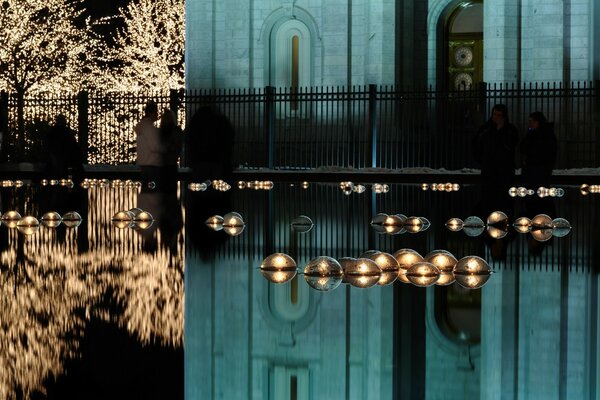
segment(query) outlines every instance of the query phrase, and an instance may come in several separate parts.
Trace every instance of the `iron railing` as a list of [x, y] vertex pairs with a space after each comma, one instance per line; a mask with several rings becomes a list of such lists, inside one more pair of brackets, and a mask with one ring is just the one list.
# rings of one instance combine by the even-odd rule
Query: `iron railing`
[[[162, 108], [169, 107], [177, 112], [182, 126], [201, 105], [211, 104], [229, 118], [235, 130], [234, 163], [245, 168], [264, 167], [284, 169], [303, 169], [322, 167], [389, 168], [422, 167], [455, 169], [477, 167], [473, 160], [471, 141], [478, 128], [487, 118], [494, 103], [504, 103], [509, 107], [510, 119], [524, 137], [529, 113], [541, 110], [554, 125], [559, 144], [556, 168], [596, 167], [600, 162], [600, 82], [576, 82], [571, 84], [481, 85], [465, 90], [449, 91], [430, 88], [419, 90], [390, 86], [317, 87], [307, 88], [212, 89], [163, 93], [106, 93], [84, 92], [74, 95], [28, 97], [20, 100], [16, 95], [3, 93], [0, 99], [0, 130], [4, 132], [3, 151], [4, 161], [35, 161], [40, 153], [41, 138], [56, 114], [65, 114], [71, 126], [76, 129], [88, 164], [133, 164], [136, 156], [134, 126], [140, 118], [144, 104], [152, 98]], [[219, 135], [219, 131], [202, 134]], [[193, 157], [193, 149], [185, 150]]]

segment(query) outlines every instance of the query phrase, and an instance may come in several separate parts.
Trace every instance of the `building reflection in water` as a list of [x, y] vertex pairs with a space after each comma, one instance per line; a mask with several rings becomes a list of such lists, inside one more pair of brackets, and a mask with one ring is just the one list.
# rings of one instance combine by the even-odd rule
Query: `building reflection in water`
[[[185, 331], [185, 398], [213, 398], [330, 398], [484, 399], [493, 398], [588, 398], [597, 392], [598, 280], [595, 252], [597, 215], [593, 196], [572, 195], [579, 190], [570, 188], [562, 199], [545, 199], [540, 207], [517, 198], [509, 210], [496, 207], [513, 223], [511, 215], [532, 218], [542, 213], [567, 219], [572, 227], [568, 235], [532, 244], [528, 235], [470, 236], [447, 229], [443, 223], [456, 216], [477, 216], [483, 222], [492, 212], [476, 213], [477, 188], [463, 184], [459, 192], [422, 191], [419, 185], [391, 185], [387, 193], [360, 192], [344, 193], [336, 185], [316, 184], [306, 185], [276, 184], [272, 190], [182, 191], [183, 200], [173, 190], [167, 193], [107, 185], [80, 191], [59, 187], [2, 189], [2, 209], [40, 218], [49, 211], [78, 211], [83, 222], [75, 228], [42, 226], [29, 236], [0, 226], [0, 347], [0, 397], [10, 399], [40, 392], [47, 377], [61, 375], [67, 361], [81, 356], [81, 344], [90, 321], [97, 318], [125, 329], [141, 344], [182, 348]], [[465, 290], [457, 284], [419, 288], [397, 279], [393, 284], [362, 289], [340, 281], [337, 289], [324, 293], [311, 289], [301, 276], [285, 275], [286, 284], [272, 284], [261, 275], [260, 264], [269, 255], [281, 252], [290, 256], [300, 271], [320, 255], [340, 260], [381, 252], [392, 254], [401, 249], [413, 249], [433, 263], [432, 250], [445, 249], [459, 260], [465, 256], [480, 256], [497, 272], [481, 290]], [[376, 214], [397, 215], [401, 213], [424, 217], [432, 226], [416, 235], [401, 230], [379, 233], [369, 226]], [[156, 222], [144, 227], [121, 229], [113, 224], [113, 215], [137, 206], [153, 215]], [[205, 226], [207, 218], [234, 212], [243, 216], [244, 230], [235, 236]]]
[[[597, 387], [597, 278], [593, 255], [593, 205], [568, 191], [564, 199], [556, 199], [551, 217], [565, 217], [573, 227], [566, 237], [552, 237], [540, 247], [529, 244], [528, 235], [469, 236], [450, 231], [443, 224], [452, 217], [474, 215], [485, 221], [492, 211], [502, 211], [500, 221], [507, 226], [516, 215], [533, 217], [541, 211], [519, 199], [506, 201], [512, 209], [493, 208], [477, 214], [477, 188], [464, 184], [459, 192], [423, 192], [419, 186], [392, 185], [386, 194], [343, 193], [336, 185], [313, 184], [305, 191], [300, 185], [278, 184], [268, 193], [236, 193], [227, 209], [235, 209], [245, 216], [247, 231], [235, 238], [202, 226], [205, 243], [199, 247], [188, 246], [186, 255], [185, 388], [186, 398], [226, 398], [295, 399], [396, 398], [418, 399], [559, 398], [587, 398]], [[377, 249], [391, 254], [404, 247], [425, 255], [435, 249], [446, 249], [459, 259], [468, 255], [480, 255], [496, 272], [481, 290], [465, 290], [457, 284], [420, 288], [398, 281], [392, 285], [360, 289], [344, 283], [326, 294], [312, 289], [297, 275], [284, 284], [274, 284], [263, 277], [259, 268], [267, 256], [281, 252], [292, 257], [300, 271], [319, 256], [330, 256], [345, 265], [348, 257], [357, 258], [368, 250]], [[374, 215], [400, 213], [427, 217], [432, 227], [416, 235], [379, 233], [369, 226]], [[224, 212], [219, 202], [205, 202], [204, 212], [193, 219], [199, 222]], [[309, 233], [301, 234], [290, 225], [298, 215], [309, 216], [313, 224]], [[551, 385], [545, 384], [550, 376], [556, 377]]]

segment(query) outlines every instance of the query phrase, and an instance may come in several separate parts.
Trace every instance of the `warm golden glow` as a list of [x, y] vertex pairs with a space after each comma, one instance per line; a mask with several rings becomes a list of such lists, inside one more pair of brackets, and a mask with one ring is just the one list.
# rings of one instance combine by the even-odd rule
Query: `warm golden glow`
[[463, 221], [459, 218], [451, 218], [445, 224], [450, 231], [455, 231], [453, 232], [460, 231], [463, 227]]
[[407, 270], [406, 275], [407, 279], [412, 283], [417, 286], [424, 287], [433, 285], [440, 277], [440, 271], [437, 267], [432, 264], [428, 262], [418, 262], [414, 264]]
[[532, 223], [530, 219], [526, 217], [519, 217], [513, 224], [513, 226], [516, 231], [520, 233], [526, 233], [530, 231], [532, 227]]
[[266, 279], [274, 283], [284, 283], [290, 281], [296, 276], [297, 270], [296, 262], [288, 255], [283, 253], [275, 253], [265, 258], [260, 266], [260, 272]]

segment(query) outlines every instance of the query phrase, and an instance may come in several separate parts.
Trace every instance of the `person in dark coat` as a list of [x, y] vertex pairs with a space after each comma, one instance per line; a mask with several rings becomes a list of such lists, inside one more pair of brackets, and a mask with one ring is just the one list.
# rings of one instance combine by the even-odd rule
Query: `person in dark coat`
[[60, 113], [55, 119], [55, 124], [49, 131], [44, 141], [45, 158], [46, 158], [48, 176], [52, 179], [62, 179], [72, 175], [74, 180], [78, 181], [83, 177], [83, 159], [81, 149], [75, 137], [75, 131], [68, 127], [66, 117]]
[[518, 135], [516, 127], [509, 122], [507, 106], [501, 104], [497, 104], [493, 107], [491, 117], [478, 131], [474, 139], [474, 158], [481, 166], [481, 175], [484, 182], [493, 182], [497, 185], [502, 185], [511, 184], [514, 179], [515, 169], [515, 151], [518, 141]]
[[177, 124], [175, 113], [169, 109], [165, 109], [160, 118], [159, 135], [159, 140], [162, 151], [160, 154], [161, 158], [161, 168], [160, 179], [163, 185], [176, 185], [178, 164], [182, 146], [182, 131]]
[[194, 114], [186, 130], [184, 147], [186, 166], [191, 167], [193, 178], [200, 181], [207, 179], [221, 179], [226, 181], [230, 179], [233, 166], [234, 129], [228, 118], [222, 114], [214, 106], [206, 105], [199, 108]]
[[524, 185], [534, 189], [541, 186], [549, 186], [553, 167], [555, 162], [557, 151], [557, 139], [554, 133], [553, 124], [548, 122], [544, 114], [538, 111], [530, 114], [528, 131], [525, 137], [520, 144], [520, 149], [522, 169], [522, 180]]

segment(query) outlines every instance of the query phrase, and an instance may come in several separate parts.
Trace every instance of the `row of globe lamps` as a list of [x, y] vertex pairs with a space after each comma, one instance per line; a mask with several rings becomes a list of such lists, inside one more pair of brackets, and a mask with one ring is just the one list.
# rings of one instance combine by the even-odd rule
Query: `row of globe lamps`
[[25, 216], [21, 216], [19, 212], [15, 211], [8, 211], [1, 216], [2, 225], [12, 229], [16, 228], [21, 233], [28, 236], [36, 233], [40, 229], [40, 225], [53, 229], [62, 224], [69, 228], [76, 228], [82, 223], [82, 217], [78, 212], [74, 211], [67, 212], [62, 216], [58, 213], [53, 211], [47, 212], [39, 219], [31, 215]]
[[379, 233], [394, 235], [398, 234], [402, 234], [407, 232], [412, 233], [418, 233], [426, 230], [431, 226], [430, 222], [427, 218], [423, 217], [412, 216], [408, 217], [403, 214], [395, 214], [389, 215], [385, 213], [378, 213], [371, 220], [370, 224], [375, 231]]
[[[501, 239], [507, 235], [509, 223], [507, 215], [501, 211], [494, 211], [488, 217], [485, 224], [481, 218], [474, 216], [469, 216], [464, 220], [454, 217], [448, 220], [445, 225], [451, 231], [457, 232], [462, 230], [467, 236], [476, 237], [483, 233], [484, 229], [493, 239]], [[563, 218], [557, 218], [553, 219], [545, 214], [538, 214], [531, 219], [527, 217], [520, 217], [515, 220], [512, 225], [515, 230], [519, 233], [530, 233], [535, 240], [543, 242], [548, 240], [552, 237], [564, 237], [570, 232], [571, 228], [569, 221]]]
[[459, 191], [461, 186], [457, 183], [453, 183], [449, 182], [447, 183], [432, 183], [430, 184], [426, 183], [422, 183], [420, 186], [423, 191], [431, 190], [434, 191], [441, 191], [450, 192]]
[[583, 183], [580, 187], [580, 191], [582, 195], [595, 194], [600, 193], [600, 185], [590, 185]]
[[565, 193], [564, 189], [560, 188], [556, 188], [552, 187], [548, 188], [541, 186], [537, 190], [529, 189], [525, 187], [513, 187], [509, 188], [508, 192], [509, 196], [514, 197], [524, 197], [529, 196], [536, 195], [541, 198], [548, 197], [563, 197]]
[[144, 230], [149, 228], [154, 224], [154, 220], [153, 216], [149, 212], [145, 211], [140, 208], [135, 207], [130, 209], [126, 211], [120, 211], [113, 215], [111, 219], [112, 224], [119, 229], [123, 229], [130, 228], [137, 230]]
[[[314, 289], [321, 291], [332, 291], [342, 283], [346, 283], [359, 288], [366, 288], [374, 286], [386, 286], [397, 280], [421, 287], [426, 287], [434, 285], [445, 286], [456, 282], [461, 286], [468, 289], [478, 289], [485, 285], [493, 272], [485, 260], [477, 256], [467, 256], [458, 260], [449, 252], [445, 250], [435, 250], [423, 257], [413, 249], [400, 249], [393, 254], [377, 251], [367, 251], [358, 258], [343, 257], [337, 260], [327, 256], [320, 256], [309, 261], [302, 273], [306, 282]], [[293, 258], [284, 253], [275, 253], [265, 258], [259, 268], [262, 275], [269, 281], [276, 284], [281, 284], [291, 281], [298, 273], [298, 267]]]
[[244, 231], [245, 227], [245, 223], [242, 216], [238, 213], [232, 211], [222, 216], [218, 215], [214, 215], [208, 218], [205, 223], [209, 228], [215, 231], [223, 231], [227, 234], [231, 236], [238, 236]]

